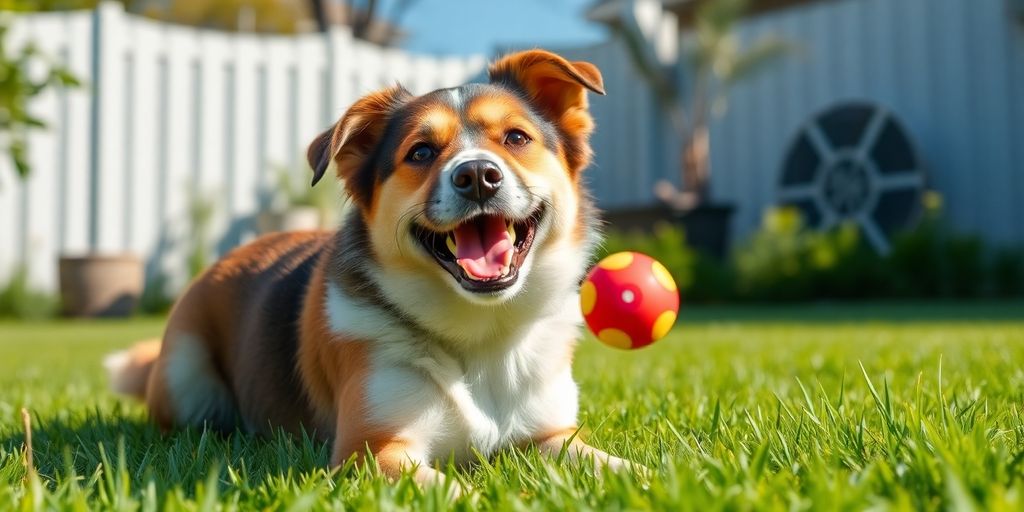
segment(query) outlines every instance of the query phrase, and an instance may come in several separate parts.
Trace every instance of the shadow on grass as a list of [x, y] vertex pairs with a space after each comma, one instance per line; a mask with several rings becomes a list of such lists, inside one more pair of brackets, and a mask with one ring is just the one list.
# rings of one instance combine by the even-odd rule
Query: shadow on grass
[[[172, 489], [180, 489], [187, 493], [193, 492], [215, 472], [222, 485], [233, 486], [236, 482], [250, 488], [257, 487], [270, 480], [315, 472], [328, 467], [329, 445], [307, 435], [295, 436], [280, 432], [268, 437], [238, 432], [223, 434], [210, 429], [185, 429], [163, 434], [153, 425], [139, 418], [127, 418], [115, 413], [107, 417], [95, 412], [83, 414], [52, 418], [33, 418], [34, 463], [43, 479], [52, 483], [63, 482], [72, 477], [84, 478], [83, 484], [97, 477], [107, 477], [110, 471], [126, 480], [133, 495], [152, 484], [161, 497]], [[0, 448], [8, 454], [20, 454], [24, 443], [23, 432], [2, 432]]]

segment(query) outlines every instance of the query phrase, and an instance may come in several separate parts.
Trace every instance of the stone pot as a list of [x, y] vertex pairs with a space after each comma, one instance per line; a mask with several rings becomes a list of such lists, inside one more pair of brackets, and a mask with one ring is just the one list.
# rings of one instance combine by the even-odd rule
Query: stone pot
[[126, 317], [134, 313], [144, 288], [144, 265], [140, 258], [133, 254], [120, 254], [106, 255], [90, 254], [83, 256], [62, 256], [59, 261], [59, 280], [63, 311], [66, 316], [79, 317]]

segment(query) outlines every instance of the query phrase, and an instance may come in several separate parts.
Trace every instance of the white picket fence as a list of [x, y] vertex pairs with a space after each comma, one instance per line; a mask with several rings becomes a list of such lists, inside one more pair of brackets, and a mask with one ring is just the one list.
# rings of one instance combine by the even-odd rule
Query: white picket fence
[[355, 41], [343, 27], [330, 32], [289, 37], [229, 34], [161, 23], [126, 14], [118, 3], [103, 3], [96, 11], [23, 15], [11, 19], [11, 43], [30, 41], [68, 67], [88, 85], [72, 91], [49, 91], [31, 104], [31, 111], [49, 122], [50, 128], [32, 134], [29, 153], [34, 169], [29, 180], [19, 182], [6, 159], [0, 160], [0, 286], [7, 281], [18, 264], [26, 263], [33, 288], [56, 291], [56, 269], [59, 254], [134, 252], [147, 260], [147, 277], [164, 276], [171, 292], [185, 284], [190, 189], [217, 196], [211, 235], [220, 253], [253, 235], [255, 214], [265, 205], [280, 165], [307, 173], [303, 156], [306, 144], [363, 93], [399, 82], [416, 93], [456, 85], [482, 73], [485, 57], [451, 58], [420, 56]]

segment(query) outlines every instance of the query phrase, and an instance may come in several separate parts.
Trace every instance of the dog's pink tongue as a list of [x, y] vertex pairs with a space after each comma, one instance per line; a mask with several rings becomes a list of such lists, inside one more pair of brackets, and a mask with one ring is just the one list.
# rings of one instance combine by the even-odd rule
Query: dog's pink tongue
[[513, 245], [504, 220], [502, 217], [489, 215], [479, 217], [456, 228], [454, 232], [456, 245], [456, 261], [470, 277], [479, 280], [498, 278], [506, 274], [512, 258]]

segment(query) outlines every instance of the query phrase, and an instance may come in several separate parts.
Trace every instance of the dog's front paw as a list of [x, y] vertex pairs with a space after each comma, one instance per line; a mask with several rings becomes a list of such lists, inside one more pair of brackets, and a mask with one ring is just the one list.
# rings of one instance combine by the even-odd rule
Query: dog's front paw
[[609, 455], [604, 461], [599, 458], [595, 459], [595, 469], [599, 472], [603, 471], [624, 472], [635, 474], [645, 480], [649, 480], [652, 475], [652, 470], [646, 466], [629, 460]]

